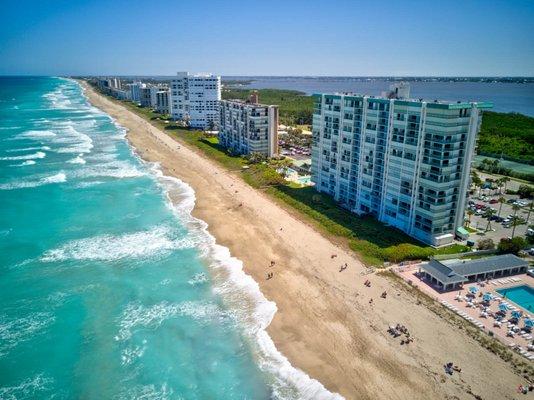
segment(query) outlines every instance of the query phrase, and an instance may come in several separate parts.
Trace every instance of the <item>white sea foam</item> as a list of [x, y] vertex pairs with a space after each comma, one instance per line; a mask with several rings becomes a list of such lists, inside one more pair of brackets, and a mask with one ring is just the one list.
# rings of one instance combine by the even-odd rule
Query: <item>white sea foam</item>
[[8, 319], [8, 317], [4, 315], [0, 316], [0, 358], [7, 354], [14, 347], [21, 343], [31, 339], [37, 334], [46, 329], [55, 319], [54, 314], [49, 312], [35, 312], [23, 317], [12, 319]]
[[114, 178], [130, 178], [144, 176], [146, 174], [128, 161], [120, 161], [113, 161], [90, 165], [87, 167], [74, 173], [77, 178], [111, 177]]
[[67, 163], [76, 164], [85, 164], [86, 162], [86, 160], [82, 158], [82, 154], [79, 154], [78, 156], [74, 158], [67, 161]]
[[121, 235], [102, 235], [71, 241], [56, 249], [45, 252], [40, 261], [49, 262], [71, 260], [99, 260], [112, 261], [127, 258], [139, 258], [166, 254], [170, 251], [177, 249], [189, 248], [195, 245], [189, 238], [174, 238], [173, 233], [169, 227], [165, 226], [159, 226], [151, 230], [138, 232]]
[[28, 160], [18, 164], [11, 164], [10, 167], [19, 167], [32, 165], [36, 164], [36, 161], [32, 160]]
[[70, 124], [63, 127], [60, 131], [60, 135], [54, 139], [54, 143], [68, 145], [65, 147], [57, 148], [56, 152], [61, 153], [90, 153], [93, 147], [93, 142], [91, 138], [87, 135], [77, 130]]
[[16, 152], [31, 151], [38, 150], [49, 151], [51, 147], [47, 146], [34, 146], [32, 147], [21, 148], [9, 149], [5, 151], [8, 152]]
[[49, 389], [54, 381], [52, 378], [47, 377], [43, 374], [38, 374], [30, 378], [27, 378], [17, 385], [0, 387], [0, 399], [5, 400], [15, 400], [35, 398], [41, 397], [37, 393]]
[[16, 156], [12, 156], [0, 157], [0, 160], [27, 160], [40, 159], [46, 157], [46, 153], [40, 151], [35, 153], [31, 154]]
[[208, 281], [208, 278], [205, 273], [198, 273], [194, 275], [193, 278], [188, 281], [189, 284], [193, 286], [200, 285]]
[[231, 313], [222, 309], [216, 304], [211, 302], [193, 301], [187, 301], [180, 303], [172, 303], [164, 301], [150, 306], [144, 306], [139, 303], [129, 303], [126, 307], [121, 316], [119, 322], [119, 331], [115, 338], [118, 341], [123, 341], [131, 338], [136, 328], [155, 328], [160, 326], [165, 320], [181, 316], [189, 317], [201, 322], [217, 321], [226, 320], [230, 322], [233, 320]]
[[40, 178], [36, 178], [32, 180], [26, 181], [18, 181], [7, 183], [0, 184], [0, 190], [12, 190], [26, 188], [31, 188], [49, 184], [57, 183], [61, 183], [66, 181], [66, 175], [62, 172], [57, 173], [57, 174]]
[[182, 399], [182, 396], [174, 397], [174, 391], [165, 383], [159, 386], [159, 387], [153, 384], [143, 385], [137, 385], [132, 388], [127, 389], [118, 395], [117, 400], [129, 400], [133, 399], [144, 400], [168, 400], [176, 398], [177, 399]]
[[146, 339], [142, 341], [142, 346], [137, 346], [137, 345], [125, 348], [121, 352], [121, 361], [122, 365], [130, 365], [138, 359], [142, 357], [146, 349], [147, 340]]
[[50, 130], [30, 130], [25, 132], [24, 132], [15, 136], [14, 139], [36, 139], [51, 138], [56, 136], [56, 133]]

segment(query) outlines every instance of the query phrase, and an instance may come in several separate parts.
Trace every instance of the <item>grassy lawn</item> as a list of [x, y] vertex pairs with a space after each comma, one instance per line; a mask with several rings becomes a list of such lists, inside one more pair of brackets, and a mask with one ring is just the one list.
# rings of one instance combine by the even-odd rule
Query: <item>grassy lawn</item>
[[[386, 262], [399, 262], [404, 260], [425, 259], [435, 254], [452, 254], [467, 251], [467, 246], [455, 245], [439, 249], [435, 249], [419, 242], [396, 229], [385, 225], [372, 217], [360, 217], [340, 207], [330, 196], [316, 192], [312, 187], [298, 187], [298, 185], [287, 183], [268, 163], [248, 164], [246, 158], [228, 155], [215, 137], [206, 137], [202, 131], [185, 129], [173, 122], [165, 123], [161, 115], [146, 108], [142, 108], [132, 103], [113, 99], [148, 121], [168, 134], [198, 149], [204, 154], [230, 170], [239, 171], [245, 182], [254, 187], [262, 190], [291, 211], [296, 212], [302, 218], [332, 237], [343, 241], [358, 254], [365, 264], [379, 266]], [[249, 167], [244, 169], [245, 164]]]

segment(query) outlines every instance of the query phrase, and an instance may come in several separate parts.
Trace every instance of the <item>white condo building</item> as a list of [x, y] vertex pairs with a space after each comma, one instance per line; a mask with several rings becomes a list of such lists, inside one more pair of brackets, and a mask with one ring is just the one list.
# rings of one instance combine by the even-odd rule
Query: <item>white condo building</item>
[[175, 78], [171, 80], [171, 84], [170, 109], [172, 118], [178, 120], [186, 120], [191, 127], [205, 129], [211, 125], [218, 126], [219, 116], [219, 102], [221, 99], [221, 80], [219, 76], [209, 74], [203, 75], [191, 75], [186, 72], [179, 72]]
[[358, 214], [369, 214], [426, 243], [440, 245], [452, 242], [457, 228], [463, 227], [465, 205], [470, 176], [470, 167], [481, 120], [481, 110], [492, 107], [491, 103], [457, 102], [429, 102], [395, 98], [394, 92], [390, 98], [341, 94], [314, 94], [312, 158], [312, 179], [318, 191], [330, 194], [344, 207]]
[[278, 106], [272, 105], [265, 105], [237, 100], [224, 100], [220, 102], [220, 116], [219, 143], [224, 147], [230, 149], [237, 154], [249, 154], [254, 152], [264, 154], [265, 156], [272, 157], [278, 155]]

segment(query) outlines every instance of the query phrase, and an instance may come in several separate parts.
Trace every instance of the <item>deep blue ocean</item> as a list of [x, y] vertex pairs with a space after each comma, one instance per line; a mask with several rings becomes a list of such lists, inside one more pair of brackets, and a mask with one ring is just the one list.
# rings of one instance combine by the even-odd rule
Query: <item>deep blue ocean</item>
[[[462, 101], [484, 101], [494, 103], [493, 111], [502, 112], [515, 112], [527, 115], [534, 116], [534, 83], [467, 82], [418, 81], [420, 82], [409, 82], [411, 87], [411, 97], [417, 99], [421, 98], [431, 101], [435, 100]], [[351, 92], [359, 94], [377, 96], [388, 89], [392, 82], [376, 79], [368, 80], [346, 77], [230, 77], [226, 79], [233, 79], [254, 80], [244, 87], [258, 89], [265, 88], [299, 90], [309, 95], [314, 93]]]
[[[241, 262], [231, 257], [227, 248], [216, 245], [203, 223], [189, 215], [194, 203], [194, 192], [182, 182], [162, 175], [157, 165], [142, 162], [127, 143], [124, 130], [107, 115], [89, 104], [76, 81], [59, 78], [0, 78], [0, 399], [258, 399], [337, 398], [288, 362], [276, 349], [264, 329], [270, 322], [277, 308], [265, 299], [252, 279], [243, 273]], [[183, 200], [176, 206], [169, 201], [170, 194]]]

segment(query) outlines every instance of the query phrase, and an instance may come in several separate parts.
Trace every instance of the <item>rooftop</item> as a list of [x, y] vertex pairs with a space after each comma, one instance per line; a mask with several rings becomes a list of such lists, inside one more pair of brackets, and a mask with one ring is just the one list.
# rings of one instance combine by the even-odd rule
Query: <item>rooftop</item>
[[422, 266], [422, 269], [440, 281], [445, 284], [463, 282], [467, 281], [468, 276], [494, 272], [499, 271], [528, 266], [528, 261], [522, 259], [512, 254], [505, 254], [496, 256], [472, 260], [457, 261], [452, 263], [445, 264], [445, 261], [441, 262], [434, 259], [430, 260], [428, 264]]
[[476, 107], [480, 109], [484, 108], [485, 109], [493, 108], [493, 103], [489, 102], [477, 102], [455, 101], [439, 100], [417, 99], [390, 99], [386, 97], [368, 95], [358, 94], [350, 92], [336, 92], [334, 93], [315, 93], [311, 96], [317, 97], [324, 96], [335, 98], [340, 98], [343, 96], [348, 96], [357, 98], [374, 99], [383, 102], [389, 102], [392, 100], [397, 104], [416, 105], [421, 105], [425, 103], [429, 106], [439, 108], [455, 109]]
[[223, 99], [222, 102], [226, 102], [237, 103], [241, 105], [253, 106], [258, 107], [278, 107], [278, 105], [270, 105], [259, 103], [252, 103], [248, 101], [240, 99]]

